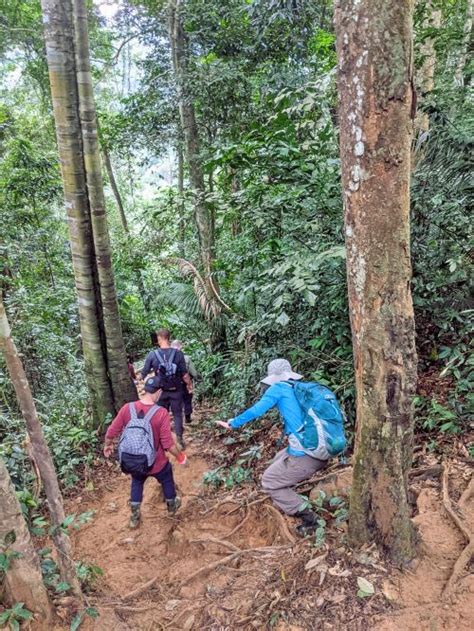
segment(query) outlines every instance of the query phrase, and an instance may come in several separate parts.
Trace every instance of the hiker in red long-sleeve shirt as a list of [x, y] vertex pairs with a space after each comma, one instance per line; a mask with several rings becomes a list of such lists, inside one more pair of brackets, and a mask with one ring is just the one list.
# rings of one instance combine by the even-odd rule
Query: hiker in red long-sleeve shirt
[[104, 455], [109, 458], [114, 452], [113, 440], [120, 436], [119, 455], [122, 471], [131, 475], [131, 496], [130, 501], [131, 511], [130, 528], [137, 528], [140, 522], [140, 509], [143, 496], [143, 488], [147, 477], [153, 477], [161, 483], [169, 512], [173, 515], [182, 503], [176, 492], [172, 467], [165, 452], [169, 452], [175, 456], [179, 464], [185, 464], [187, 460], [185, 453], [179, 450], [171, 433], [169, 414], [165, 408], [156, 405], [161, 393], [158, 378], [152, 377], [147, 380], [144, 387], [145, 393], [141, 400], [123, 406], [109, 427], [105, 436]]

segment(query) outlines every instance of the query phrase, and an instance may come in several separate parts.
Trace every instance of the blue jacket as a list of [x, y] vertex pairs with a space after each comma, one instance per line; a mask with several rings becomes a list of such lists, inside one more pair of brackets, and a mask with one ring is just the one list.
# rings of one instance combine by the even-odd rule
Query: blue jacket
[[261, 416], [273, 407], [277, 407], [284, 421], [284, 432], [288, 437], [289, 441], [288, 452], [294, 456], [303, 456], [307, 454], [302, 446], [297, 434], [302, 430], [303, 424], [303, 412], [296, 398], [293, 388], [289, 383], [283, 382], [278, 382], [270, 387], [259, 400], [250, 408], [229, 422], [232, 429], [236, 429]]

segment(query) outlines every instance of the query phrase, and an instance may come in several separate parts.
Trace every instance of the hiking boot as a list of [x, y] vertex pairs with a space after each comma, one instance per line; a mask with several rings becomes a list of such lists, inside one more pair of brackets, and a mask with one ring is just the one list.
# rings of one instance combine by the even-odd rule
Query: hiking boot
[[174, 515], [181, 505], [181, 500], [178, 496], [173, 499], [169, 500], [166, 500], [168, 513]]
[[295, 516], [301, 519], [302, 523], [296, 527], [296, 532], [299, 536], [304, 537], [314, 534], [316, 530], [317, 526], [317, 521], [316, 516], [310, 509], [306, 509], [295, 514]]
[[190, 414], [185, 416], [185, 421], [187, 424], [191, 424], [192, 422], [192, 418]]
[[140, 508], [141, 504], [139, 503], [130, 503], [131, 511], [131, 516], [129, 522], [129, 528], [131, 529], [135, 529], [139, 526], [141, 518]]
[[181, 435], [182, 436], [177, 436], [177, 441], [179, 446], [181, 450], [185, 450], [186, 446], [183, 436]]

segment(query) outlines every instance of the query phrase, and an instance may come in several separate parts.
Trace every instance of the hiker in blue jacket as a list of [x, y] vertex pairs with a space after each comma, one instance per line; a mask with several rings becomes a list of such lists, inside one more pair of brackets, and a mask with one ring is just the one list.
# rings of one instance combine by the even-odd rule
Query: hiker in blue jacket
[[274, 504], [286, 514], [300, 518], [302, 523], [297, 527], [297, 533], [303, 535], [309, 534], [316, 529], [316, 516], [306, 505], [295, 491], [293, 487], [327, 466], [328, 461], [315, 458], [313, 453], [303, 447], [298, 434], [303, 424], [303, 411], [297, 399], [291, 382], [298, 381], [304, 377], [293, 371], [288, 360], [279, 358], [268, 364], [268, 375], [260, 382], [267, 388], [259, 401], [238, 416], [226, 422], [218, 421], [219, 425], [227, 429], [235, 430], [263, 415], [272, 408], [277, 407], [284, 421], [284, 432], [288, 439], [288, 447], [278, 453], [262, 476], [262, 488], [271, 498]]

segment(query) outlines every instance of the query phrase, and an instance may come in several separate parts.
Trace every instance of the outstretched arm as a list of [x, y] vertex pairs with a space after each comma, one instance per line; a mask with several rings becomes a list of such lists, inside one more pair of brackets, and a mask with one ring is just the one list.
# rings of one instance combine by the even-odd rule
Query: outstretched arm
[[253, 406], [228, 422], [231, 429], [236, 429], [251, 421], [252, 421], [266, 413], [270, 409], [276, 405], [278, 401], [278, 393], [273, 388], [269, 388], [261, 398], [260, 400], [256, 402]]

